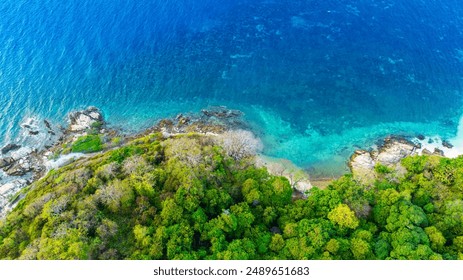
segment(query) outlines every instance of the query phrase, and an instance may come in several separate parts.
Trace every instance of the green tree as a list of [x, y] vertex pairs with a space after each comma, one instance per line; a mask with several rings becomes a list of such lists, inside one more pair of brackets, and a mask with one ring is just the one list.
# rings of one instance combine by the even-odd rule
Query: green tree
[[339, 204], [338, 206], [331, 211], [330, 211], [327, 218], [335, 224], [338, 225], [342, 228], [346, 228], [353, 229], [357, 228], [359, 225], [359, 221], [355, 215], [355, 213], [345, 204]]

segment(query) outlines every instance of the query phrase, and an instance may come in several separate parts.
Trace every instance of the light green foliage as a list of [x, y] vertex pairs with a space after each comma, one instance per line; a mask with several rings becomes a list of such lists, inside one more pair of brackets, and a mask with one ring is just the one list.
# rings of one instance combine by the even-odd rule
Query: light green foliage
[[364, 240], [357, 238], [353, 238], [351, 241], [351, 250], [355, 259], [366, 259], [370, 256], [371, 252], [370, 243]]
[[379, 174], [387, 174], [392, 172], [392, 169], [384, 165], [378, 163], [378, 164], [375, 165], [374, 170]]
[[340, 204], [328, 214], [328, 219], [341, 227], [353, 229], [357, 228], [359, 224], [359, 222], [355, 214], [348, 206], [344, 204]]
[[99, 135], [88, 135], [86, 136], [82, 136], [80, 137], [72, 144], [71, 151], [77, 153], [89, 153], [101, 151], [103, 148], [103, 144]]
[[454, 238], [453, 243], [456, 249], [459, 253], [463, 253], [463, 236], [458, 236]]
[[[288, 179], [270, 175], [266, 169], [254, 167], [250, 158], [241, 159], [231, 156], [211, 138], [195, 134], [179, 136], [161, 141], [159, 135], [153, 134], [131, 141], [123, 146], [50, 172], [42, 179], [34, 183], [15, 209], [0, 224], [0, 258], [9, 259], [275, 259], [463, 259], [463, 158], [447, 159], [431, 156], [405, 158], [401, 164], [409, 171], [398, 180], [387, 180], [391, 175], [383, 166], [376, 166], [377, 172], [386, 174], [366, 189], [349, 175], [341, 177], [323, 190], [314, 187], [307, 194], [307, 199], [292, 200], [292, 190]], [[96, 134], [78, 140], [72, 147], [80, 151], [97, 151], [101, 142]]]
[[428, 236], [431, 243], [431, 248], [436, 251], [438, 252], [442, 251], [446, 242], [446, 240], [442, 233], [436, 228], [436, 227], [433, 226], [425, 228], [425, 231]]

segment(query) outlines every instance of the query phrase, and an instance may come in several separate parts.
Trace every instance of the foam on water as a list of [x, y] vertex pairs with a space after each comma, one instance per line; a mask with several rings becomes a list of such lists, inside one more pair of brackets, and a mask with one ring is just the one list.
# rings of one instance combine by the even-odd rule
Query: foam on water
[[427, 136], [422, 140], [417, 139], [416, 137], [413, 141], [422, 145], [418, 152], [422, 153], [425, 149], [431, 152], [435, 151], [436, 148], [442, 151], [446, 157], [454, 158], [463, 155], [463, 115], [460, 119], [456, 135], [453, 137], [448, 139], [447, 142], [451, 144], [452, 148], [447, 145], [444, 145], [442, 137], [438, 135], [431, 136]]
[[52, 123], [66, 125], [64, 116], [71, 111], [93, 105], [101, 108], [111, 126], [122, 127], [127, 131], [137, 131], [153, 124], [157, 119], [183, 112], [194, 112], [211, 105], [223, 105], [246, 112], [246, 118], [263, 138], [269, 155], [288, 158], [305, 167], [323, 170], [342, 170], [349, 155], [356, 148], [368, 148], [381, 138], [391, 134], [439, 136], [454, 143], [453, 154], [463, 149], [462, 120], [457, 134], [458, 121], [463, 103], [463, 63], [461, 47], [463, 43], [463, 6], [457, 1], [384, 1], [368, 0], [354, 2], [347, 0], [311, 1], [224, 0], [134, 1], [123, 0], [105, 1], [76, 1], [46, 0], [35, 3], [25, 0], [2, 0], [0, 7], [0, 145], [15, 141], [34, 146], [43, 142], [22, 134], [20, 124], [28, 118], [48, 120]]
[[448, 141], [454, 146], [453, 148], [455, 152], [454, 155], [462, 155], [463, 153], [463, 114], [460, 119], [458, 127], [456, 136]]
[[[347, 171], [347, 160], [355, 149], [370, 149], [375, 147], [378, 140], [381, 140], [388, 136], [394, 135], [406, 137], [422, 144], [422, 149], [426, 148], [433, 153], [435, 147], [444, 151], [445, 155], [452, 156], [463, 154], [461, 139], [449, 139], [452, 135], [452, 130], [445, 130], [440, 122], [428, 122], [424, 123], [414, 122], [400, 122], [380, 123], [375, 125], [362, 127], [355, 127], [328, 134], [322, 134], [308, 125], [307, 129], [302, 132], [292, 127], [290, 123], [285, 121], [276, 113], [264, 108], [253, 106], [252, 110], [247, 110], [248, 114], [254, 114], [250, 117], [256, 121], [252, 125], [263, 139], [265, 146], [265, 153], [277, 157], [288, 157], [300, 166], [307, 168], [312, 172], [311, 176], [338, 176]], [[442, 145], [442, 138], [450, 141], [455, 147], [450, 150]], [[415, 136], [422, 133], [438, 136], [426, 137], [424, 141], [419, 141]], [[433, 139], [433, 144], [429, 143], [429, 139]]]

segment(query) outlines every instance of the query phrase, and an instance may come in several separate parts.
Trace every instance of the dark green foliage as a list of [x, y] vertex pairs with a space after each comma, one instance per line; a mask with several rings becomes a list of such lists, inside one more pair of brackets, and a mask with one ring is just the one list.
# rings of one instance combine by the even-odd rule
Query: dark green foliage
[[[384, 166], [375, 166], [380, 179], [371, 186], [362, 186], [349, 175], [338, 179], [325, 189], [311, 188], [307, 199], [291, 201], [292, 191], [288, 179], [269, 175], [266, 169], [259, 169], [244, 161], [236, 161], [228, 156], [207, 137], [192, 134], [161, 141], [158, 135], [150, 135], [134, 140], [122, 147], [64, 167], [50, 173], [32, 186], [26, 196], [0, 224], [0, 258], [11, 259], [294, 259], [463, 259], [463, 158], [447, 159], [431, 156], [405, 158], [402, 163], [408, 172], [401, 180], [387, 180], [393, 174]], [[78, 139], [73, 145], [73, 151], [89, 152], [101, 149], [101, 140], [96, 134]]]
[[103, 148], [103, 144], [99, 135], [88, 135], [86, 136], [82, 136], [77, 139], [72, 145], [71, 150], [72, 152], [81, 153], [89, 153], [101, 151]]
[[380, 174], [387, 174], [392, 172], [392, 170], [388, 167], [384, 165], [377, 163], [379, 164], [376, 164], [374, 168], [377, 173]]
[[138, 155], [143, 153], [143, 149], [140, 149], [142, 148], [135, 146], [131, 145], [129, 146], [123, 147], [110, 152], [110, 160], [116, 162], [121, 163], [127, 158], [134, 155]]

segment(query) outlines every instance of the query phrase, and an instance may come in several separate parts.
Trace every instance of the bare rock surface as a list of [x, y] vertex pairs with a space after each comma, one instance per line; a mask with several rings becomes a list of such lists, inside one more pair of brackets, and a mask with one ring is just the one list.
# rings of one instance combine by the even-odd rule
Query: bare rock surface
[[371, 184], [376, 178], [375, 165], [380, 164], [392, 169], [399, 175], [404, 172], [404, 168], [400, 165], [400, 161], [407, 156], [418, 154], [418, 145], [403, 138], [390, 137], [385, 139], [381, 147], [375, 150], [371, 151], [357, 150], [351, 157], [349, 163], [349, 167], [355, 179], [365, 184]]
[[49, 159], [55, 149], [61, 147], [63, 144], [70, 143], [78, 137], [85, 134], [91, 129], [97, 129], [96, 133], [100, 133], [105, 124], [103, 116], [98, 108], [94, 107], [88, 107], [87, 109], [70, 113], [68, 117], [69, 128], [65, 129], [46, 120], [30, 117], [25, 119], [20, 125], [22, 129], [18, 141], [22, 144], [12, 143], [8, 144], [1, 149], [2, 157], [0, 157], [0, 218], [4, 217], [8, 211], [16, 205], [18, 199], [10, 200], [17, 193], [28, 185], [42, 177], [46, 172], [52, 168], [57, 168], [77, 158], [84, 156], [83, 154], [75, 154], [63, 156], [63, 158]]
[[103, 124], [103, 116], [98, 108], [91, 106], [84, 110], [80, 111], [76, 111], [69, 114], [69, 119], [70, 123], [69, 130], [72, 132], [82, 132], [92, 128], [93, 125], [98, 124]]

